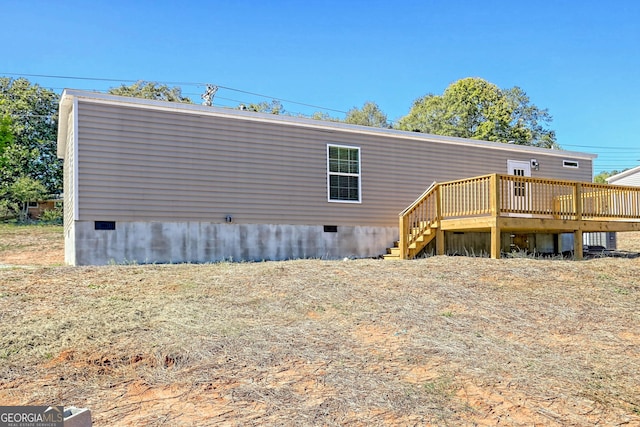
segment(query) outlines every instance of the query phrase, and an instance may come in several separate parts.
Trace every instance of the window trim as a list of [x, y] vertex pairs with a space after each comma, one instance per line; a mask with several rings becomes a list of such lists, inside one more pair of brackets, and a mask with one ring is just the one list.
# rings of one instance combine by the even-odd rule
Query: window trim
[[[353, 146], [333, 143], [328, 143], [326, 147], [326, 164], [327, 178], [326, 182], [327, 188], [327, 201], [331, 203], [362, 204], [362, 169], [361, 148], [357, 146]], [[330, 169], [330, 147], [339, 148], [353, 149], [357, 150], [358, 156], [358, 173], [356, 174], [349, 173], [331, 172]], [[331, 188], [330, 181], [332, 175], [357, 177], [358, 183], [358, 200], [340, 200], [331, 198]]]
[[575, 160], [565, 160], [567, 159], [563, 160], [563, 167], [567, 168], [571, 168], [578, 169], [579, 167], [579, 161]]

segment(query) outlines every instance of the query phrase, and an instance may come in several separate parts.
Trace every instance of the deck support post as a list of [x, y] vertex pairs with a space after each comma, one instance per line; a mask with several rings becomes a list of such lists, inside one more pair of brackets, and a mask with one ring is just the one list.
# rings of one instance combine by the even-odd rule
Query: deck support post
[[436, 189], [436, 220], [438, 221], [438, 225], [436, 229], [436, 255], [444, 255], [445, 253], [444, 230], [443, 232], [441, 224], [442, 216], [442, 191], [440, 190], [441, 186]]
[[[575, 217], [577, 221], [582, 220], [583, 211], [582, 194], [582, 185], [580, 182], [576, 182], [574, 189], [574, 205]], [[583, 234], [581, 229], [579, 229], [574, 231], [574, 258], [578, 260], [583, 260]]]
[[501, 259], [501, 231], [500, 227], [497, 223], [496, 225], [491, 227], [491, 259]]
[[445, 253], [445, 243], [444, 239], [445, 233], [440, 226], [436, 230], [436, 254], [439, 255], [444, 255]]
[[582, 230], [578, 230], [574, 231], [574, 258], [578, 260], [582, 260], [583, 258], [583, 235]]
[[407, 243], [406, 241], [408, 232], [408, 222], [401, 214], [399, 217], [399, 238], [398, 242], [399, 252], [399, 260], [403, 260], [408, 258]]

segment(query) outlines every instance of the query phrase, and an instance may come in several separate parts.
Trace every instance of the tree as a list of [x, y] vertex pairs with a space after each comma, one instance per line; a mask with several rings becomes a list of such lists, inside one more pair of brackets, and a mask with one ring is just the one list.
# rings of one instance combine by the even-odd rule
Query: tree
[[0, 195], [3, 199], [7, 199], [6, 205], [10, 202], [15, 202], [15, 200], [8, 200], [8, 189], [19, 177], [24, 176], [24, 171], [29, 170], [29, 163], [38, 156], [38, 151], [34, 149], [31, 152], [27, 147], [15, 143], [16, 139], [12, 128], [14, 125], [13, 121], [9, 115], [5, 115], [0, 120]]
[[15, 137], [11, 129], [12, 121], [10, 116], [6, 115], [0, 118], [0, 168], [4, 167], [5, 161], [5, 152], [7, 147], [15, 141]]
[[252, 103], [247, 106], [243, 104], [238, 105], [238, 109], [248, 111], [267, 113], [270, 113], [276, 115], [284, 114], [285, 110], [283, 106], [280, 101], [274, 99], [270, 102], [265, 101], [258, 103]]
[[[310, 118], [317, 120], [335, 122], [340, 122], [342, 121], [338, 118], [330, 116], [328, 113], [319, 111], [317, 111], [312, 114]], [[302, 115], [301, 115], [301, 117], [307, 117]]]
[[182, 92], [180, 87], [171, 87], [154, 82], [139, 81], [128, 86], [124, 85], [124, 84], [119, 87], [111, 88], [107, 92], [114, 95], [126, 96], [146, 99], [184, 103], [192, 103], [190, 98], [182, 96]]
[[530, 103], [530, 99], [522, 89], [517, 86], [503, 91], [508, 102], [511, 119], [506, 136], [507, 141], [513, 141], [517, 144], [524, 145], [533, 145], [546, 148], [559, 148], [556, 141], [555, 131], [547, 129], [540, 122], [547, 124], [553, 120], [547, 109], [541, 109]]
[[50, 193], [59, 193], [62, 189], [62, 162], [57, 157], [57, 128], [59, 95], [30, 82], [23, 78], [14, 79], [0, 76], [0, 109], [2, 142], [1, 155], [3, 164], [0, 170], [0, 193], [21, 176], [28, 176], [43, 183]]
[[17, 201], [21, 204], [20, 213], [20, 220], [24, 222], [27, 218], [29, 202], [34, 202], [43, 199], [47, 194], [47, 189], [42, 183], [30, 177], [23, 176], [19, 178], [8, 187], [8, 199]]
[[557, 148], [555, 132], [547, 129], [541, 123], [549, 123], [553, 119], [546, 109], [541, 109], [531, 103], [525, 92], [518, 87], [503, 90], [495, 85], [480, 78], [464, 78], [453, 83], [440, 95], [428, 94], [415, 101], [408, 115], [402, 118], [397, 125], [398, 129], [443, 135], [503, 142], [552, 148]]
[[346, 123], [375, 127], [385, 128], [389, 128], [390, 124], [385, 113], [381, 111], [379, 107], [376, 103], [370, 101], [366, 101], [361, 110], [355, 107], [348, 111], [346, 115], [345, 122]]
[[597, 183], [602, 183], [606, 184], [607, 183], [606, 179], [612, 176], [616, 175], [625, 171], [629, 169], [629, 168], [620, 171], [616, 170], [614, 170], [609, 172], [607, 171], [603, 171], [598, 174], [594, 176], [594, 182]]

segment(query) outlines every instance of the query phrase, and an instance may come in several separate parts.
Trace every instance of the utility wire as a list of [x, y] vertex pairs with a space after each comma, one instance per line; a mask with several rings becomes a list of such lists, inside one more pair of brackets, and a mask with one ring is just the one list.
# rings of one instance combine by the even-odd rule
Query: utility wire
[[562, 147], [573, 147], [586, 148], [604, 150], [615, 150], [634, 151], [638, 151], [638, 149], [635, 149], [627, 147], [606, 146], [584, 145], [566, 144], [562, 144]]
[[[95, 81], [116, 82], [121, 82], [134, 83], [140, 81], [147, 81], [142, 79], [136, 80], [126, 79], [98, 78], [74, 76], [63, 76], [55, 75], [33, 74], [4, 73], [0, 73], [3, 75], [29, 77], [52, 78], [60, 79], [81, 80]], [[313, 108], [317, 108], [322, 110], [342, 113], [346, 114], [346, 111], [319, 106], [312, 104], [305, 103], [267, 95], [220, 85], [217, 85], [219, 88], [237, 92], [261, 97]], [[158, 83], [169, 85], [190, 86], [204, 87], [209, 83], [189, 82], [175, 82], [159, 81]]]

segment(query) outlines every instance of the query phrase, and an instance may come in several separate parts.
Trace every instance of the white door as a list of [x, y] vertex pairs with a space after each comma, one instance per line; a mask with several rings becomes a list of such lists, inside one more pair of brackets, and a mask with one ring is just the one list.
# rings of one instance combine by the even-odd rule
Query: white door
[[[509, 189], [510, 196], [509, 201], [509, 208], [513, 210], [525, 211], [520, 213], [512, 213], [511, 216], [520, 216], [531, 217], [531, 214], [526, 213], [526, 211], [530, 210], [531, 202], [530, 186], [527, 182], [510, 182]], [[511, 175], [523, 177], [531, 177], [531, 167], [530, 162], [526, 161], [512, 160], [507, 161], [508, 174]]]

